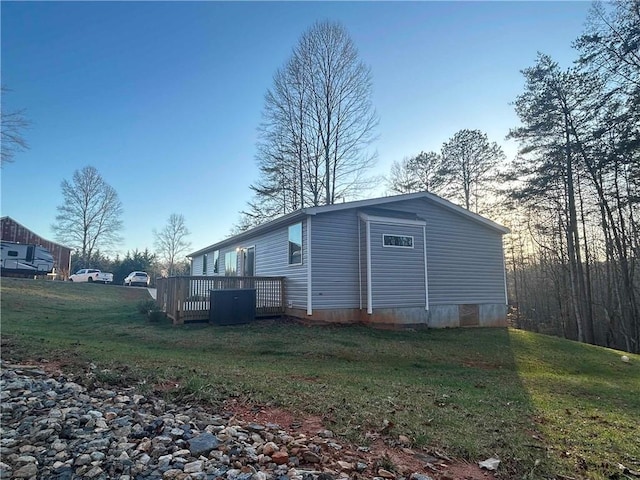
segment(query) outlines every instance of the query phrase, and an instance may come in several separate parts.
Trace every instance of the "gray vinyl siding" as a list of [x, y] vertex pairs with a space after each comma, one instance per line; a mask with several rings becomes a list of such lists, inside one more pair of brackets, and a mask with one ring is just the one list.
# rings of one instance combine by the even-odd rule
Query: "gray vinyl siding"
[[[303, 265], [288, 266], [288, 226], [281, 227], [274, 231], [247, 238], [240, 242], [229, 245], [219, 250], [219, 273], [223, 276], [226, 268], [225, 261], [225, 254], [244, 247], [255, 247], [255, 276], [283, 276], [287, 277], [285, 286], [286, 296], [285, 302], [295, 308], [306, 308], [307, 302], [307, 256], [306, 233], [306, 222], [303, 222]], [[202, 254], [192, 258], [192, 275], [202, 275]], [[213, 250], [208, 253], [207, 275], [213, 275]], [[237, 276], [241, 274], [241, 262], [238, 254], [236, 263]]]
[[421, 199], [416, 199], [393, 203], [391, 209], [415, 212], [426, 221], [429, 305], [476, 304], [505, 304], [505, 296], [503, 252], [501, 233], [447, 209]]
[[[360, 308], [360, 283], [359, 260], [358, 221], [356, 209], [350, 209], [341, 211], [329, 212], [312, 216], [312, 244], [311, 248], [313, 260], [312, 267], [312, 289], [313, 309]], [[366, 306], [366, 299], [363, 298], [363, 306]], [[366, 282], [366, 271], [364, 279]]]
[[[214, 274], [213, 250], [212, 252], [207, 252], [208, 255], [207, 260], [207, 271], [203, 273], [203, 264], [204, 254], [193, 257], [191, 265], [191, 276], [200, 276], [204, 275], [209, 276], [216, 276], [221, 274]], [[221, 272], [222, 276], [224, 273], [224, 269]]]
[[[371, 250], [372, 290], [373, 308], [414, 307], [425, 307], [425, 278], [423, 230], [421, 226], [407, 225], [391, 225], [372, 222], [370, 228]], [[383, 234], [413, 236], [413, 248], [387, 247], [383, 246]]]
[[195, 256], [192, 260], [191, 267], [191, 275], [194, 276], [202, 275], [202, 267], [203, 257], [204, 256], [200, 255], [196, 257]]

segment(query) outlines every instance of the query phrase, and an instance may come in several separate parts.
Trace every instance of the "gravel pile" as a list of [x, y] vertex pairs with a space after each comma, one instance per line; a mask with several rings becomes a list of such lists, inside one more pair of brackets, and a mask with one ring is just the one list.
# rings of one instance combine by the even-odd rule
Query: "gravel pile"
[[361, 479], [365, 478], [430, 480], [429, 476], [418, 473], [401, 476], [352, 456], [340, 457], [343, 446], [336, 441], [329, 430], [320, 430], [315, 435], [291, 434], [274, 424], [243, 423], [231, 418], [210, 413], [198, 406], [179, 407], [161, 399], [137, 394], [133, 388], [116, 390], [96, 388], [89, 391], [68, 375], [48, 374], [37, 367], [3, 364], [0, 385], [1, 414], [0, 449], [0, 478], [69, 480], [74, 479], [96, 479], [211, 480], [218, 479], [241, 480], [326, 480], [344, 478]]

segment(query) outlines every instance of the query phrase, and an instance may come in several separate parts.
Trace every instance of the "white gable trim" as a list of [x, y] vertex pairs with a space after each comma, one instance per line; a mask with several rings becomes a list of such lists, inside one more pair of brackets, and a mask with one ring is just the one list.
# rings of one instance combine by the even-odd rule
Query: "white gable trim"
[[306, 266], [307, 268], [307, 315], [313, 315], [312, 284], [312, 264], [311, 235], [311, 218], [309, 215], [306, 220], [307, 232], [306, 238], [307, 258]]
[[401, 218], [389, 217], [375, 216], [364, 213], [359, 213], [359, 215], [364, 221], [382, 224], [395, 225], [403, 225], [422, 226], [426, 226], [426, 221], [422, 220], [403, 219]]

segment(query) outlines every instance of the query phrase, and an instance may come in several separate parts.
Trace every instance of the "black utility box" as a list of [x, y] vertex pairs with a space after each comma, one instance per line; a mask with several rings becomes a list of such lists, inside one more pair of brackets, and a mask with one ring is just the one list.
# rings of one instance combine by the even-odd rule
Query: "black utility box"
[[209, 323], [220, 325], [229, 325], [249, 323], [255, 319], [256, 313], [256, 289], [234, 289], [210, 290], [210, 302]]

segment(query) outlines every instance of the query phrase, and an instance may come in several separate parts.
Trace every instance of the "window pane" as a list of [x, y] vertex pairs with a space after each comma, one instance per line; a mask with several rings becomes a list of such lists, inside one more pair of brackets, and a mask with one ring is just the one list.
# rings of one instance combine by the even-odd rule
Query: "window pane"
[[288, 255], [288, 262], [290, 265], [301, 264], [302, 262], [302, 223], [298, 223], [289, 227], [288, 236], [288, 244], [289, 248]]
[[220, 251], [216, 250], [213, 255], [214, 255], [213, 260], [213, 272], [214, 274], [218, 274], [219, 272], [219, 252]]
[[225, 276], [235, 276], [237, 271], [237, 254], [234, 250], [225, 254]]
[[247, 276], [254, 276], [255, 272], [255, 247], [248, 247], [242, 250], [244, 255], [242, 265], [243, 263], [243, 270], [242, 275]]
[[413, 240], [414, 240], [413, 236], [391, 235], [383, 234], [383, 246], [396, 247], [413, 248]]
[[203, 261], [202, 274], [205, 275], [207, 274], [207, 266], [208, 254], [204, 254], [203, 257]]

